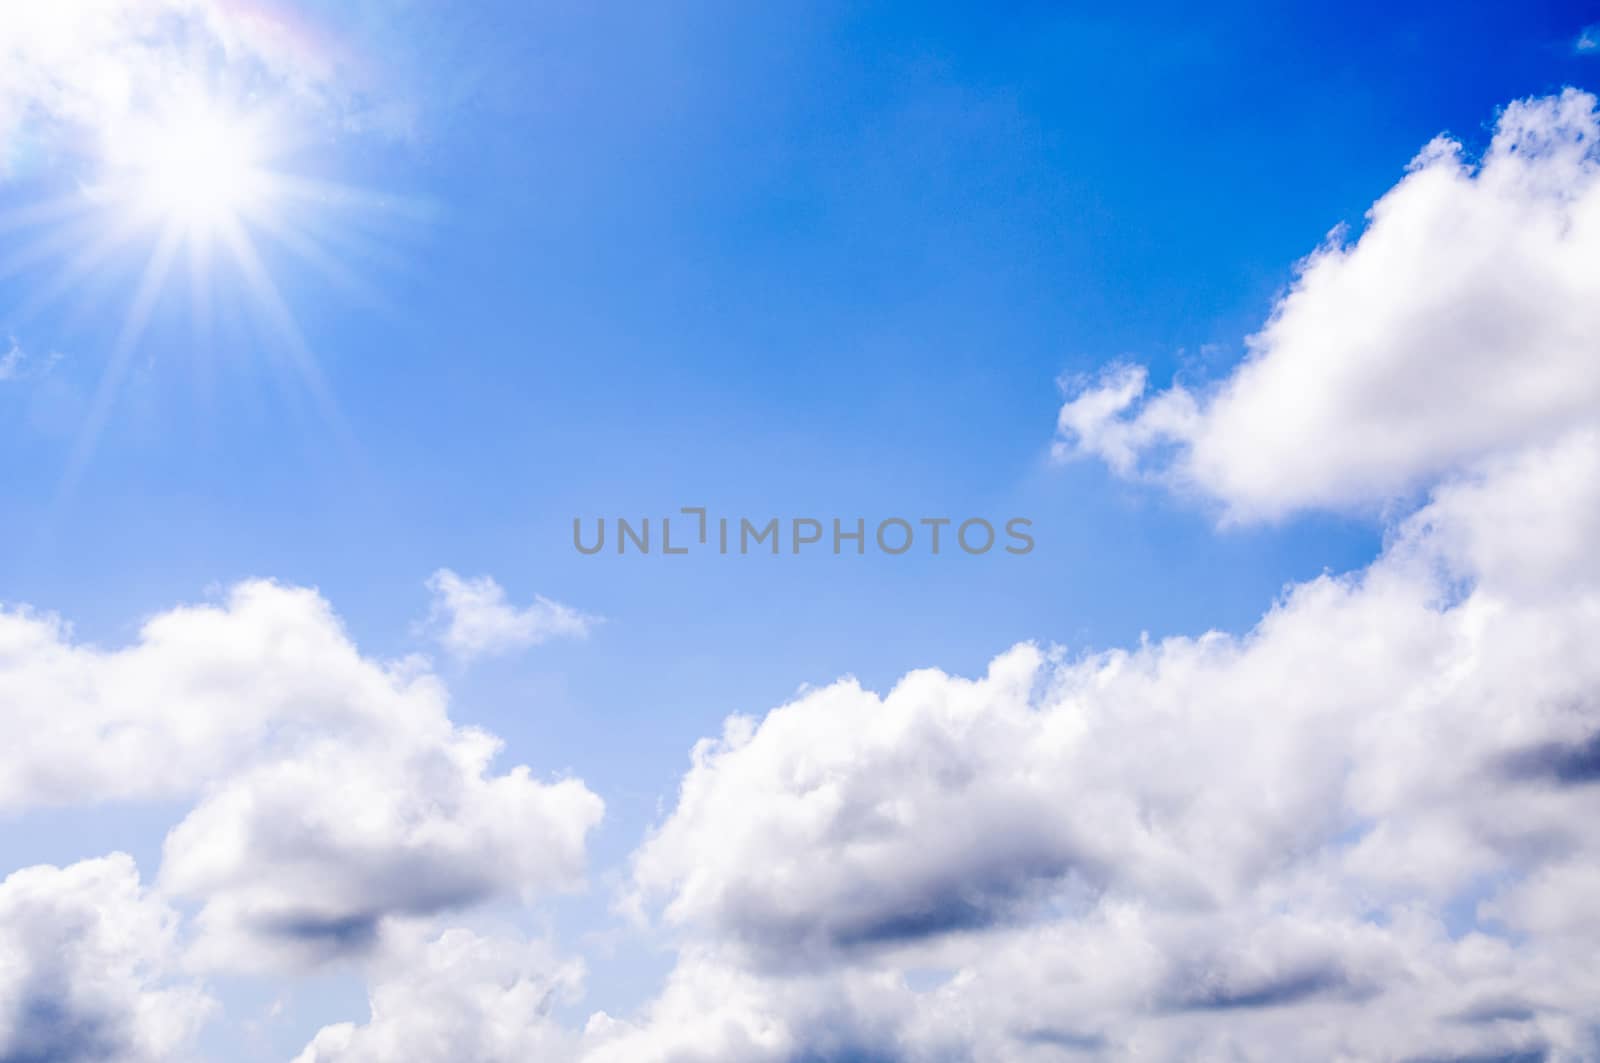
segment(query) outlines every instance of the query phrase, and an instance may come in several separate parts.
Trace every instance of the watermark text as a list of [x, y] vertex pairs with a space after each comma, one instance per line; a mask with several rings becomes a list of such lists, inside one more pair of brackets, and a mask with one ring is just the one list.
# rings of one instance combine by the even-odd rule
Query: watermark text
[[946, 517], [892, 517], [871, 521], [864, 517], [845, 518], [716, 516], [703, 507], [689, 506], [670, 516], [629, 518], [573, 518], [573, 545], [581, 555], [628, 554], [679, 556], [697, 552], [723, 555], [880, 554], [895, 556], [917, 553], [933, 556], [949, 554], [982, 555], [995, 551], [1018, 556], [1030, 554], [1035, 546], [1031, 518], [1017, 517], [994, 521], [980, 516], [958, 519]]

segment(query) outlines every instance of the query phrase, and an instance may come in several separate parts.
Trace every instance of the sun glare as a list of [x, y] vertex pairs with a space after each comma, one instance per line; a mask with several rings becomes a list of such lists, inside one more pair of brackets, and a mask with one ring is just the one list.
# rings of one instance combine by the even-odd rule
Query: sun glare
[[65, 494], [85, 466], [135, 351], [160, 306], [174, 271], [187, 272], [195, 353], [217, 354], [216, 330], [223, 314], [242, 313], [262, 349], [298, 376], [331, 425], [339, 421], [316, 362], [274, 274], [292, 258], [296, 269], [373, 306], [384, 303], [356, 267], [390, 262], [385, 245], [394, 221], [417, 218], [424, 209], [406, 200], [294, 171], [295, 159], [303, 162], [307, 138], [294, 135], [283, 111], [234, 107], [201, 91], [175, 93], [166, 105], [123, 116], [96, 136], [93, 175], [64, 195], [0, 212], [0, 277], [31, 270], [38, 278], [14, 317], [20, 321], [113, 275], [132, 278], [118, 330], [107, 354], [104, 372], [62, 481]]
[[145, 213], [190, 227], [212, 227], [240, 216], [260, 204], [265, 185], [260, 146], [249, 124], [205, 105], [193, 104], [150, 121], [126, 147], [124, 163], [130, 167], [135, 203]]

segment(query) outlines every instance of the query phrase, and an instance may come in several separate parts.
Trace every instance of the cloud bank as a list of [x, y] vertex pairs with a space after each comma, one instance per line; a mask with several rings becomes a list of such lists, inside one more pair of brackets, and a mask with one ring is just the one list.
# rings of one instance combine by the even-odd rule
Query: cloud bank
[[[843, 681], [700, 744], [674, 811], [636, 856], [635, 888], [687, 942], [672, 984], [643, 1024], [620, 1032], [598, 1059], [1052, 1059], [1073, 1045], [1113, 1058], [1228, 1059], [1594, 1058], [1597, 988], [1583, 957], [1600, 947], [1594, 876], [1600, 864], [1600, 669], [1586, 637], [1600, 618], [1600, 573], [1583, 543], [1600, 530], [1600, 436], [1587, 430], [1440, 490], [1367, 571], [1298, 585], [1245, 637], [1213, 633], [1068, 661], [1028, 645], [1008, 651], [978, 680], [915, 672], [882, 697]], [[1523, 555], [1529, 528], [1560, 528], [1565, 541]]]
[[1147, 392], [1143, 370], [1121, 366], [1070, 397], [1061, 413], [1061, 449], [1220, 503], [1228, 520], [1274, 519], [1307, 508], [1372, 508], [1423, 495], [1365, 570], [1295, 585], [1242, 637], [1216, 632], [1081, 657], [1027, 644], [1003, 653], [978, 680], [916, 671], [881, 696], [846, 679], [757, 718], [737, 717], [697, 747], [675, 805], [634, 857], [628, 903], [678, 938], [679, 960], [658, 998], [636, 1018], [596, 1017], [585, 1048], [590, 1060], [1280, 1060], [1591, 1060], [1600, 1057], [1600, 903], [1600, 665], [1589, 636], [1600, 622], [1600, 317], [1600, 216], [1595, 99], [1573, 92], [1506, 107], [1484, 160], [1469, 165], [1449, 142], [1435, 142], [1376, 206], [1361, 238], [1315, 252], [1238, 369], [1212, 389]]

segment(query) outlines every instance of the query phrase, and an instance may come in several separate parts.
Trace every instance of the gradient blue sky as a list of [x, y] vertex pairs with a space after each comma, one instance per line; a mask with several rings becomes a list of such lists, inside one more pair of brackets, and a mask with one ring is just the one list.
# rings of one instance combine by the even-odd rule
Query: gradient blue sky
[[[31, 358], [60, 354], [49, 373], [0, 387], [0, 588], [5, 598], [62, 613], [84, 640], [116, 646], [150, 613], [253, 575], [320, 588], [371, 655], [435, 652], [419, 633], [434, 569], [493, 575], [518, 603], [541, 593], [606, 619], [592, 635], [462, 667], [440, 657], [457, 718], [505, 737], [507, 760], [580, 776], [608, 802], [590, 862], [602, 887], [670, 800], [692, 744], [732, 712], [758, 712], [845, 673], [878, 687], [921, 665], [974, 674], [1001, 649], [1029, 638], [1083, 650], [1205, 629], [1244, 630], [1287, 582], [1364, 565], [1379, 549], [1378, 520], [1321, 516], [1219, 532], [1212, 511], [1115, 480], [1098, 465], [1049, 462], [1059, 379], [1126, 357], [1151, 365], [1156, 380], [1214, 378], [1235, 363], [1301, 258], [1395, 183], [1418, 148], [1441, 131], [1481, 148], [1500, 104], [1570, 85], [1600, 88], [1600, 66], [1572, 46], [1594, 5], [1111, 5], [689, 4], [651, 12], [616, 4], [410, 6], [393, 22], [328, 5], [307, 17], [371, 62], [376, 82], [415, 109], [409, 136], [318, 135], [292, 156], [298, 168], [393, 198], [356, 218], [341, 261], [368, 291], [343, 290], [267, 243], [272, 272], [327, 380], [336, 427], [222, 278], [214, 330], [196, 332], [184, 283], [162, 297], [81, 477], [65, 474], [148, 248], [135, 247], [42, 308], [31, 306], [42, 272], [31, 267], [0, 279], [0, 325]], [[699, 503], [736, 516], [1030, 516], [1039, 545], [1029, 557], [579, 557], [569, 539], [574, 516], [656, 516]], [[5, 865], [69, 861], [124, 847], [152, 864], [170, 809], [57, 811], [0, 825]], [[586, 1010], [637, 1005], [668, 961], [638, 941], [592, 958]], [[80, 159], [19, 146], [0, 209], [22, 208], [83, 180]], [[556, 904], [565, 938], [609, 927], [605, 889]]]

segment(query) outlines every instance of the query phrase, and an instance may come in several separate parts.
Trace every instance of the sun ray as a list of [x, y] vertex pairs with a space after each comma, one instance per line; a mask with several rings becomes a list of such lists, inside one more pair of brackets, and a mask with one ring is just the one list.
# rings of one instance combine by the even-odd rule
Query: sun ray
[[107, 264], [118, 250], [134, 242], [140, 232], [140, 227], [127, 218], [117, 220], [86, 247], [70, 257], [62, 267], [38, 288], [31, 292], [14, 311], [14, 320], [27, 321], [66, 295], [95, 270]]
[[162, 289], [180, 243], [181, 232], [175, 225], [168, 225], [162, 233], [145, 266], [137, 289], [130, 302], [90, 407], [70, 457], [57, 494], [58, 502], [69, 498], [90, 459], [134, 351], [148, 323], [154, 304]]
[[393, 303], [382, 295], [378, 288], [363, 279], [332, 253], [305, 227], [292, 225], [281, 219], [268, 216], [256, 220], [255, 229], [291, 252], [343, 291], [365, 305], [392, 315], [398, 310]]
[[91, 209], [82, 189], [37, 202], [0, 211], [0, 233], [8, 233], [15, 230], [56, 224], [75, 215], [81, 216]]
[[328, 387], [320, 366], [300, 330], [276, 283], [262, 261], [248, 233], [236, 219], [228, 219], [219, 225], [219, 233], [255, 299], [254, 305], [264, 314], [267, 323], [277, 334], [325, 422], [347, 447], [353, 447], [353, 441]]

